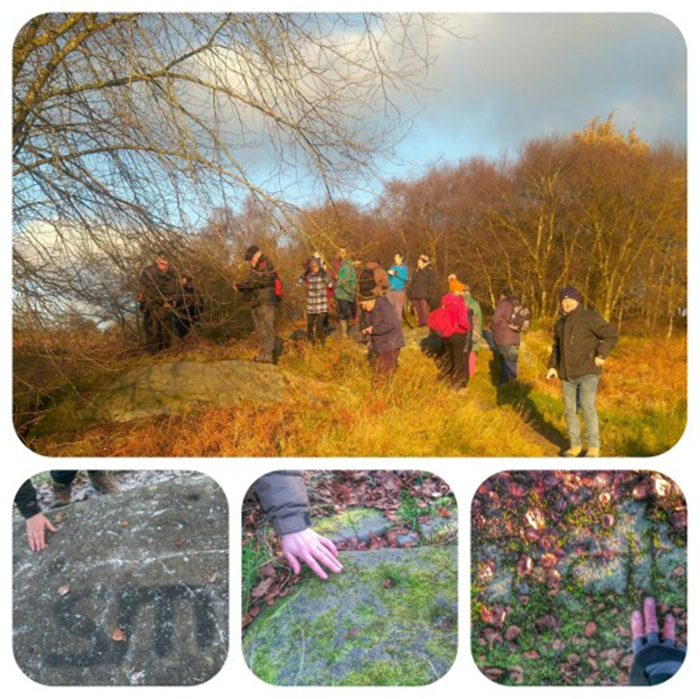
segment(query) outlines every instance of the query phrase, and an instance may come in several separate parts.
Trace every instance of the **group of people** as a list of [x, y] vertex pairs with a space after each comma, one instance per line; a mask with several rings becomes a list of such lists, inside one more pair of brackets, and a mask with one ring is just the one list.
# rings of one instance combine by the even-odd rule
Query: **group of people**
[[[318, 252], [306, 261], [297, 283], [306, 289], [307, 338], [313, 343], [322, 342], [329, 329], [329, 312], [335, 301], [340, 337], [347, 337], [351, 326], [357, 323], [361, 337], [367, 343], [369, 358], [377, 377], [386, 377], [396, 370], [401, 349], [405, 346], [402, 321], [407, 298], [413, 305], [419, 327], [428, 327], [431, 334], [420, 343], [425, 352], [439, 358], [441, 377], [457, 390], [464, 390], [476, 370], [477, 357], [484, 341], [499, 359], [499, 384], [507, 384], [518, 379], [518, 358], [522, 337], [529, 328], [530, 312], [509, 288], [502, 288], [488, 328], [483, 328], [483, 313], [469, 286], [453, 275], [448, 276], [448, 290], [435, 305], [437, 281], [429, 255], [421, 254], [411, 275], [402, 252], [394, 253], [393, 264], [386, 270], [376, 258], [366, 261], [350, 256], [346, 248], [339, 248], [339, 254], [326, 265]], [[595, 398], [602, 367], [618, 340], [617, 330], [593, 310], [584, 308], [577, 288], [569, 286], [559, 290], [560, 314], [554, 328], [554, 338], [546, 380], [561, 379], [570, 444], [564, 456], [599, 456], [600, 444]], [[154, 263], [141, 273], [139, 298], [144, 315], [144, 327], [148, 349], [155, 352], [168, 346], [172, 331], [183, 337], [202, 314], [202, 304], [193, 287], [191, 277], [176, 275], [163, 252], [157, 254]], [[282, 346], [275, 330], [277, 312], [282, 296], [282, 282], [273, 262], [257, 245], [249, 246], [244, 257], [249, 266], [247, 277], [231, 286], [241, 293], [250, 307], [260, 346], [255, 362], [276, 363]], [[578, 411], [583, 415], [588, 445], [584, 453]]]

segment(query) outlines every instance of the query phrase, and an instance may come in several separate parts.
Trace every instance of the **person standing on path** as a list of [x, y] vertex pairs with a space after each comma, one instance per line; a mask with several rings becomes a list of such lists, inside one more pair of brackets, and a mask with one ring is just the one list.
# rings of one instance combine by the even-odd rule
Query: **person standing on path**
[[245, 252], [245, 261], [249, 264], [250, 268], [248, 275], [242, 282], [233, 282], [233, 288], [242, 293], [245, 301], [249, 303], [260, 344], [259, 351], [254, 361], [264, 363], [276, 363], [275, 350], [278, 343], [275, 331], [275, 320], [280, 299], [277, 293], [277, 273], [271, 260], [262, 253], [258, 246], [252, 244]]
[[518, 302], [511, 289], [505, 286], [500, 292], [499, 300], [492, 316], [490, 326], [500, 365], [500, 377], [499, 384], [503, 385], [511, 381], [517, 380], [517, 365], [520, 342], [520, 334], [509, 326], [509, 321]]
[[481, 348], [481, 344], [483, 327], [483, 315], [481, 307], [478, 301], [472, 296], [470, 286], [465, 284], [464, 298], [469, 312], [471, 311], [470, 327], [471, 339], [471, 347], [469, 353], [469, 369], [468, 374], [470, 379], [475, 373], [477, 358]]
[[618, 334], [615, 328], [594, 311], [583, 307], [578, 290], [573, 285], [559, 290], [560, 308], [561, 312], [554, 329], [554, 337], [547, 375], [547, 381], [558, 377], [562, 382], [564, 407], [570, 445], [561, 455], [568, 457], [578, 457], [583, 451], [578, 409], [582, 410], [587, 443], [586, 457], [598, 457], [600, 453], [599, 425], [595, 402], [599, 378], [606, 359], [618, 341]]
[[388, 299], [384, 296], [376, 297], [371, 290], [360, 290], [360, 303], [365, 313], [365, 326], [361, 332], [369, 338], [369, 355], [376, 377], [388, 377], [398, 368], [398, 359], [401, 348], [405, 346], [401, 323]]
[[435, 273], [430, 263], [430, 260], [427, 254], [422, 254], [418, 259], [417, 264], [417, 268], [411, 280], [408, 290], [408, 296], [414, 306], [416, 313], [419, 327], [427, 327], [430, 302], [435, 298], [436, 282]]
[[309, 261], [308, 271], [299, 278], [298, 284], [306, 286], [307, 298], [306, 304], [307, 324], [307, 339], [313, 344], [325, 339], [325, 323], [328, 313], [328, 290], [332, 285], [330, 278], [322, 267], [321, 261], [317, 256]]
[[338, 273], [335, 290], [335, 296], [338, 306], [338, 315], [341, 338], [347, 338], [348, 334], [349, 323], [353, 316], [353, 306], [355, 299], [357, 284], [357, 279], [354, 266], [352, 260], [345, 251], [345, 256], [342, 260]]
[[402, 253], [397, 252], [394, 256], [394, 264], [387, 271], [389, 279], [389, 289], [386, 296], [394, 308], [400, 323], [402, 319], [403, 309], [406, 298], [406, 286], [409, 280], [408, 268], [404, 261], [404, 257]]

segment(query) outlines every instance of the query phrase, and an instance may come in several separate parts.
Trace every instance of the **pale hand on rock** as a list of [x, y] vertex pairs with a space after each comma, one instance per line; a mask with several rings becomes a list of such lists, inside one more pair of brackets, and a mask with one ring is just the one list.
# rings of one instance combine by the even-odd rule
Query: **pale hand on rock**
[[328, 576], [318, 563], [320, 563], [333, 573], [338, 573], [342, 571], [342, 564], [337, 560], [338, 551], [332, 541], [318, 534], [312, 529], [308, 528], [303, 531], [282, 535], [281, 540], [282, 550], [296, 576], [301, 570], [300, 560], [306, 563], [313, 572], [321, 579], [327, 579]]
[[42, 551], [45, 547], [45, 527], [55, 533], [57, 530], [48, 518], [44, 517], [43, 513], [39, 513], [27, 519], [26, 520], [26, 529], [29, 548], [33, 551]]

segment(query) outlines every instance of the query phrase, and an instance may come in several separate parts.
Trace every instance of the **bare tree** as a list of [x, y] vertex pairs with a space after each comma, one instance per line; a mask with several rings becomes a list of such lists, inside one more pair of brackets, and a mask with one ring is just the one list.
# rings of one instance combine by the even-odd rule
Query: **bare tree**
[[51, 263], [58, 251], [68, 258], [74, 250], [73, 235], [89, 238], [91, 246], [124, 275], [133, 274], [133, 265], [145, 249], [168, 247], [186, 251], [191, 233], [217, 208], [236, 209], [252, 195], [282, 232], [295, 223], [289, 192], [313, 181], [326, 198], [372, 171], [374, 155], [391, 149], [407, 124], [396, 105], [400, 93], [418, 88], [433, 60], [432, 39], [446, 28], [442, 19], [415, 15], [177, 14], [75, 14], [42, 14], [26, 24], [16, 37], [13, 58], [14, 233], [20, 238], [32, 234], [14, 249], [16, 294], [37, 312], [47, 311], [46, 298], [55, 304], [81, 293], [80, 260], [57, 275]]

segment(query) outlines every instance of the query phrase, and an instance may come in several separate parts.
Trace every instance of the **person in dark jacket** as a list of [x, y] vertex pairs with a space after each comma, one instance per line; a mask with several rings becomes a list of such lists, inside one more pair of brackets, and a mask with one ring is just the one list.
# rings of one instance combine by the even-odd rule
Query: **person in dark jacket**
[[448, 285], [449, 291], [442, 297], [441, 306], [446, 309], [449, 322], [442, 332], [442, 340], [445, 351], [444, 362], [444, 375], [449, 381], [452, 387], [457, 390], [466, 388], [469, 380], [469, 348], [467, 343], [470, 338], [470, 327], [467, 308], [463, 295], [467, 287], [458, 280], [455, 275], [450, 275]]
[[[53, 532], [57, 531], [49, 519], [44, 515], [38, 502], [37, 493], [31, 481], [27, 479], [16, 493], [14, 501], [26, 523], [27, 538], [29, 546], [32, 551], [42, 551], [46, 545], [45, 530]], [[71, 496], [71, 485], [78, 471], [51, 471], [54, 499], [52, 507], [61, 507], [70, 504]], [[95, 490], [103, 494], [118, 492], [118, 485], [111, 475], [104, 471], [92, 471], [87, 472]]]
[[282, 550], [296, 576], [301, 572], [301, 560], [320, 578], [325, 580], [328, 576], [321, 566], [322, 565], [334, 574], [342, 571], [342, 565], [337, 558], [338, 552], [332, 541], [320, 535], [313, 530], [310, 515], [310, 507], [301, 471], [282, 470], [266, 474], [255, 482], [255, 489], [262, 508], [276, 532], [280, 537]]
[[275, 322], [279, 299], [276, 289], [277, 272], [271, 260], [262, 253], [258, 246], [252, 245], [246, 250], [245, 260], [251, 266], [248, 275], [242, 282], [235, 282], [232, 287], [242, 293], [245, 300], [249, 303], [260, 344], [259, 352], [254, 361], [264, 363], [277, 363], [276, 348], [279, 344], [275, 332]]
[[435, 297], [436, 285], [435, 273], [430, 264], [430, 260], [427, 254], [422, 254], [418, 259], [417, 264], [417, 268], [415, 272], [408, 288], [408, 296], [414, 306], [418, 320], [419, 327], [426, 327], [427, 323], [430, 304]]
[[564, 406], [570, 445], [563, 455], [567, 457], [578, 457], [582, 452], [582, 441], [578, 412], [579, 406], [583, 414], [588, 446], [585, 456], [598, 457], [600, 452], [598, 417], [595, 407], [595, 400], [599, 377], [606, 359], [618, 341], [618, 332], [595, 311], [582, 307], [579, 291], [574, 287], [564, 287], [558, 292], [562, 311], [554, 329], [554, 338], [547, 376], [548, 381], [558, 377], [562, 382]]
[[385, 296], [376, 297], [371, 290], [360, 291], [360, 303], [365, 313], [365, 326], [361, 332], [369, 338], [370, 359], [377, 376], [387, 376], [393, 373], [398, 367], [398, 359], [401, 348], [405, 346], [401, 324], [391, 303]]
[[325, 322], [328, 315], [328, 290], [332, 287], [332, 283], [326, 271], [322, 268], [321, 261], [317, 256], [309, 261], [308, 270], [299, 278], [298, 284], [306, 286], [307, 299], [306, 303], [307, 325], [307, 338], [313, 344], [324, 339]]
[[180, 279], [181, 286], [176, 299], [174, 318], [174, 325], [177, 336], [182, 340], [189, 334], [193, 326], [199, 322], [203, 313], [204, 305], [200, 296], [195, 287], [193, 278], [190, 274], [186, 274]]
[[494, 311], [490, 324], [493, 341], [500, 364], [500, 385], [517, 380], [517, 363], [520, 344], [520, 334], [509, 327], [508, 322], [518, 301], [511, 290], [506, 287], [501, 290], [498, 302]]
[[143, 313], [143, 325], [146, 349], [153, 354], [169, 348], [171, 343], [174, 330], [175, 299], [179, 292], [179, 284], [177, 275], [171, 267], [166, 252], [158, 252], [155, 256], [154, 262], [143, 270], [139, 278], [139, 293], [138, 298], [139, 308]]
[[656, 610], [656, 602], [651, 596], [644, 599], [643, 612], [635, 609], [630, 620], [632, 639], [633, 663], [630, 669], [629, 684], [636, 686], [647, 686], [661, 684], [675, 675], [685, 660], [686, 650], [684, 644], [676, 644], [675, 618], [669, 612], [664, 619], [662, 641]]

